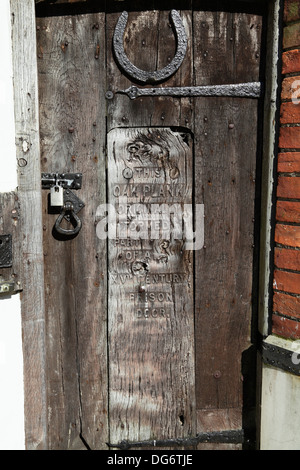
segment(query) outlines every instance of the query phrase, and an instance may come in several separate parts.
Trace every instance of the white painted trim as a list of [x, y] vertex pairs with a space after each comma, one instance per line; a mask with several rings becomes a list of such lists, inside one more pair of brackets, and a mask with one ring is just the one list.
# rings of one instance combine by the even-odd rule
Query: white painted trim
[[10, 5], [9, 0], [1, 0], [0, 5], [0, 33], [1, 55], [0, 82], [0, 140], [1, 144], [0, 161], [0, 192], [7, 192], [15, 190], [17, 186], [16, 156], [15, 147], [14, 105], [13, 96], [12, 50], [11, 37], [11, 28]]
[[271, 283], [272, 268], [271, 264], [272, 228], [273, 194], [274, 188], [274, 169], [276, 145], [276, 123], [278, 82], [279, 38], [279, 32], [281, 4], [280, 0], [269, 0], [269, 9], [267, 47], [267, 66], [265, 82], [265, 90], [263, 144], [262, 181], [261, 208], [260, 256], [259, 265], [259, 277], [260, 281], [259, 292], [259, 331], [264, 337], [269, 334], [268, 328], [270, 311], [269, 306], [269, 291]]

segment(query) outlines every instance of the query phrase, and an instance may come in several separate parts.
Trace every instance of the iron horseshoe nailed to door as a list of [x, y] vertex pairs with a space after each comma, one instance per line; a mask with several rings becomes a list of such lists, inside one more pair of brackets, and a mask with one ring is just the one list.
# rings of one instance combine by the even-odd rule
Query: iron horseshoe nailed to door
[[115, 56], [119, 65], [127, 75], [141, 83], [146, 84], [156, 84], [168, 79], [171, 76], [180, 68], [185, 56], [187, 48], [187, 38], [184, 26], [181, 18], [179, 14], [176, 10], [172, 10], [170, 15], [171, 21], [175, 31], [177, 42], [177, 49], [173, 59], [165, 68], [155, 71], [145, 71], [138, 68], [129, 60], [125, 52], [123, 42], [125, 30], [128, 19], [128, 14], [125, 10], [121, 15], [116, 26], [113, 39], [113, 45]]

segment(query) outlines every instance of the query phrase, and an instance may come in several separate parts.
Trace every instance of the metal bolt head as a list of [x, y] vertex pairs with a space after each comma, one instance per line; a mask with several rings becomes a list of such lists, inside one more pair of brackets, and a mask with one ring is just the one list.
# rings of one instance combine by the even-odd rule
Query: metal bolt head
[[21, 167], [25, 167], [27, 164], [27, 160], [23, 158], [19, 158], [18, 161], [18, 166]]
[[110, 100], [113, 99], [114, 95], [115, 94], [111, 91], [107, 91], [105, 95], [106, 99]]
[[129, 168], [125, 168], [123, 171], [123, 175], [125, 179], [131, 179], [133, 175], [133, 171]]

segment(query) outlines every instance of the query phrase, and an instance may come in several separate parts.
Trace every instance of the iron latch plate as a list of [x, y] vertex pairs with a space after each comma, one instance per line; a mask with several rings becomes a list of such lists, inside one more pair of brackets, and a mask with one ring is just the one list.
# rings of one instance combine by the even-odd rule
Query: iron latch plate
[[60, 186], [64, 189], [81, 189], [82, 183], [82, 173], [42, 173], [42, 189], [52, 189], [50, 188], [57, 185]]
[[0, 268], [8, 268], [12, 267], [12, 236], [13, 235], [10, 234], [6, 235], [0, 235]]

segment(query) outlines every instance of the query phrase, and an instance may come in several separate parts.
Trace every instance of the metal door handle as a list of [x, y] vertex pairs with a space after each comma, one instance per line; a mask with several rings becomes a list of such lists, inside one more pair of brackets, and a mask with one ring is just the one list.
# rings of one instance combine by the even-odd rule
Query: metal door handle
[[[82, 226], [82, 222], [74, 211], [73, 203], [67, 202], [63, 207], [61, 212], [55, 223], [55, 230], [60, 234], [70, 236], [76, 235], [80, 231]], [[60, 224], [65, 216], [69, 211], [70, 215], [70, 219], [74, 220], [76, 224], [73, 229], [66, 229], [62, 228]]]

